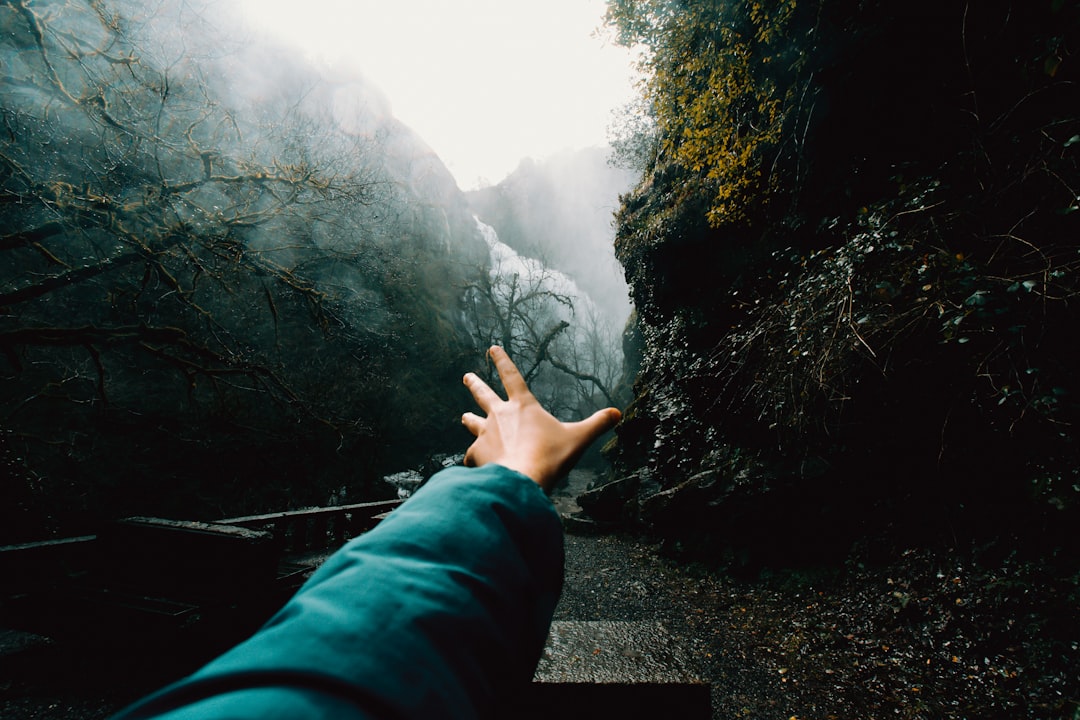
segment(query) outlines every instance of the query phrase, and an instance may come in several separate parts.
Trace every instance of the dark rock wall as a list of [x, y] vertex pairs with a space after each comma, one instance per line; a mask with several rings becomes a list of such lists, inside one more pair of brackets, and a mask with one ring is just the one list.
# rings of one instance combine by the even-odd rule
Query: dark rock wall
[[685, 545], [734, 559], [787, 560], [836, 556], [869, 536], [903, 542], [957, 542], [998, 535], [1067, 546], [1080, 495], [1076, 429], [1078, 394], [1071, 366], [1076, 353], [1077, 234], [1078, 72], [1078, 10], [1063, 3], [975, 8], [966, 3], [823, 2], [798, 4], [806, 23], [790, 39], [804, 69], [787, 77], [816, 108], [799, 116], [799, 152], [765, 148], [753, 169], [770, 177], [750, 211], [735, 221], [707, 217], [717, 183], [675, 160], [680, 138], [668, 138], [648, 172], [620, 208], [616, 248], [630, 284], [642, 347], [634, 397], [609, 453], [616, 465], [615, 482], [580, 499], [595, 516], [641, 523]]

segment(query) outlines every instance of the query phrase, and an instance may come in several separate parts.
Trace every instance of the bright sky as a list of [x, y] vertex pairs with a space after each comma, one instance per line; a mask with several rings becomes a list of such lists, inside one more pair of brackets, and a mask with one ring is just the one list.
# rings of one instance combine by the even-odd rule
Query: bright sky
[[606, 0], [239, 0], [252, 21], [328, 60], [348, 59], [387, 94], [395, 116], [414, 129], [441, 157], [464, 190], [501, 181], [525, 156], [540, 160], [567, 149], [577, 149], [605, 144], [613, 111], [631, 100], [633, 71], [630, 52], [591, 35], [601, 24]]

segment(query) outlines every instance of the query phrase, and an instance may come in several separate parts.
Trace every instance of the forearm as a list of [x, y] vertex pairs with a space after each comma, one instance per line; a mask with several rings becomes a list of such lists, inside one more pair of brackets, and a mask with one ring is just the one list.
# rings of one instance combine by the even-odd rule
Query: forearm
[[[491, 464], [479, 469], [456, 468], [440, 473], [377, 528], [338, 551], [258, 634], [213, 662], [171, 692], [185, 706], [178, 710], [167, 691], [146, 708], [178, 712], [164, 717], [266, 717], [269, 710], [295, 714], [301, 708], [310, 716], [397, 717], [474, 717], [484, 714], [507, 688], [529, 681], [542, 647], [562, 582], [562, 530], [551, 503], [528, 477]], [[135, 712], [124, 717], [149, 717], [154, 713]]]

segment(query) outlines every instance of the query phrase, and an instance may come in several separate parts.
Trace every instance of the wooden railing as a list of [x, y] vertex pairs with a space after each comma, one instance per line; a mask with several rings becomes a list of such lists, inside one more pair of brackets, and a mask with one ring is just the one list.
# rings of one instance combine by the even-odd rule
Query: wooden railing
[[9, 593], [28, 592], [49, 586], [70, 573], [83, 571], [90, 563], [97, 539], [95, 535], [88, 535], [0, 547], [0, 598]]
[[215, 520], [215, 524], [229, 525], [272, 532], [282, 553], [299, 553], [335, 549], [350, 539], [374, 527], [384, 515], [401, 504], [403, 500], [389, 500], [348, 505], [317, 508]]

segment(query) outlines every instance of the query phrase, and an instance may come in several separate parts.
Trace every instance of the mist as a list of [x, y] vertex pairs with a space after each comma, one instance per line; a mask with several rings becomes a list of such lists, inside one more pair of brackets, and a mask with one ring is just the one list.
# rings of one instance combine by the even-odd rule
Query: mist
[[459, 440], [459, 376], [477, 354], [456, 310], [465, 285], [487, 267], [487, 249], [451, 176], [426, 144], [390, 115], [385, 97], [352, 68], [322, 66], [238, 27], [220, 3], [45, 3], [0, 7], [0, 56], [9, 79], [0, 91], [3, 243], [0, 276], [3, 449], [12, 482], [4, 483], [5, 531], [15, 540], [59, 531], [91, 529], [104, 518], [136, 513], [194, 518], [318, 503], [347, 482], [357, 497], [372, 492], [380, 472]]
[[611, 148], [593, 147], [563, 153], [540, 160], [524, 159], [515, 171], [497, 185], [467, 193], [469, 202], [481, 219], [495, 228], [501, 240], [523, 255], [540, 260], [572, 278], [599, 308], [607, 322], [620, 327], [625, 324], [631, 309], [628, 289], [622, 270], [614, 256], [614, 214], [621, 196], [630, 190], [638, 180], [638, 173], [613, 166], [610, 161]]
[[[318, 61], [244, 27], [227, 2], [48, 2], [0, 7], [0, 58], [8, 78], [0, 92], [4, 130], [0, 153], [4, 263], [0, 267], [0, 412], [5, 470], [4, 525], [9, 541], [90, 530], [107, 518], [136, 514], [198, 519], [372, 498], [392, 491], [380, 478], [463, 448], [459, 414], [470, 405], [458, 382], [466, 369], [488, 374], [483, 352], [491, 342], [505, 343], [553, 411], [570, 418], [611, 403], [622, 380], [621, 332], [628, 313], [625, 285], [611, 255], [611, 214], [621, 190], [610, 174], [583, 172], [579, 157], [524, 165], [493, 192], [511, 192], [516, 223], [497, 229], [502, 245], [486, 237], [477, 212], [431, 146], [392, 115], [392, 100], [353, 65]], [[507, 248], [532, 260], [510, 273], [513, 262]]]

